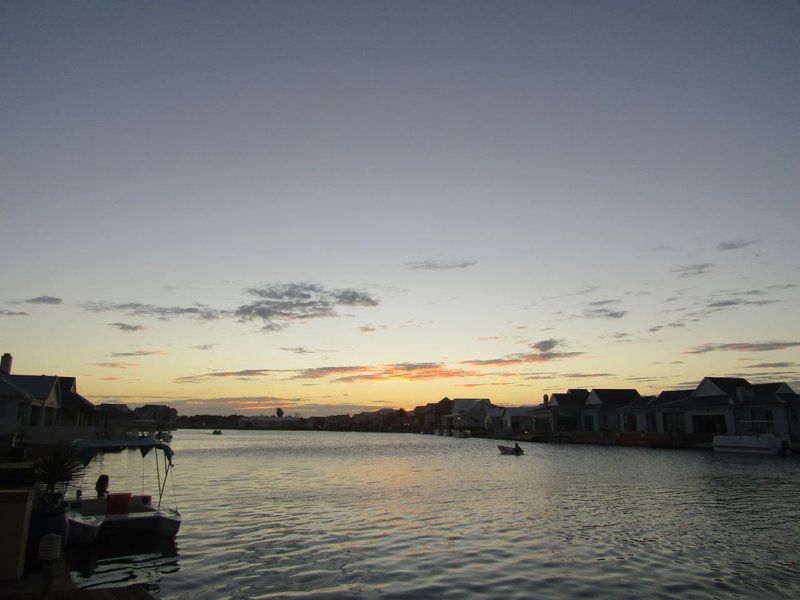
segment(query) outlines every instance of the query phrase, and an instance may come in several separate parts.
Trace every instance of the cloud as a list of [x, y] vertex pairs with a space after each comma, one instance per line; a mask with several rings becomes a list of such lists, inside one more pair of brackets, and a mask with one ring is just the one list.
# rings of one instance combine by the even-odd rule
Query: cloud
[[359, 327], [359, 329], [362, 333], [370, 333], [376, 331], [375, 327], [371, 325], [366, 325]]
[[584, 318], [597, 319], [597, 318], [608, 319], [618, 319], [623, 317], [629, 312], [624, 310], [616, 310], [609, 308], [592, 308], [590, 309], [585, 309], [582, 314]]
[[530, 347], [541, 352], [547, 352], [553, 349], [560, 344], [560, 340], [552, 339], [546, 339], [530, 344]]
[[679, 277], [683, 278], [711, 273], [715, 265], [708, 263], [696, 263], [698, 264], [684, 265], [672, 270], [672, 272], [678, 273]]
[[751, 240], [741, 239], [733, 239], [720, 242], [717, 246], [717, 250], [724, 251], [734, 250], [744, 248], [761, 242], [760, 239]]
[[211, 343], [213, 344], [201, 344], [192, 346], [189, 348], [204, 351], [208, 351], [213, 349], [214, 347], [218, 345], [219, 344], [215, 344]]
[[776, 303], [778, 300], [748, 300], [740, 298], [730, 298], [730, 299], [710, 301], [706, 306], [710, 309], [722, 309], [753, 305], [766, 305]]
[[325, 377], [332, 375], [337, 375], [345, 373], [357, 373], [367, 371], [371, 369], [371, 367], [361, 366], [335, 366], [331, 367], [321, 367], [302, 369], [290, 379], [315, 379]]
[[119, 312], [129, 316], [157, 318], [163, 320], [184, 317], [207, 321], [228, 318], [237, 319], [241, 322], [261, 321], [263, 331], [278, 331], [287, 327], [290, 322], [318, 318], [339, 316], [336, 310], [336, 306], [355, 307], [374, 307], [380, 302], [369, 293], [351, 288], [329, 289], [314, 283], [290, 283], [248, 288], [244, 291], [251, 299], [232, 309], [213, 308], [199, 303], [189, 306], [163, 306], [149, 303], [131, 302], [118, 303], [114, 302], [96, 301], [83, 303], [83, 309], [92, 312]]
[[749, 369], [754, 368], [766, 368], [764, 369], [773, 368], [787, 368], [791, 367], [796, 366], [796, 363], [788, 362], [772, 362], [768, 363], [761, 363], [749, 365], [744, 367]]
[[57, 305], [62, 303], [62, 298], [55, 297], [51, 296], [44, 295], [37, 297], [29, 298], [19, 303], [34, 304]]
[[265, 376], [277, 372], [285, 372], [285, 370], [265, 369], [247, 369], [243, 370], [235, 371], [211, 372], [197, 375], [182, 376], [172, 380], [177, 383], [198, 383], [203, 380], [215, 378], [240, 378]]
[[437, 259], [430, 259], [432, 260], [412, 261], [406, 263], [407, 268], [413, 270], [443, 270], [464, 269], [473, 266], [478, 263], [476, 260]]
[[588, 306], [597, 307], [609, 306], [610, 305], [617, 304], [621, 301], [618, 299], [604, 299], [606, 300], [601, 300], [590, 302], [589, 301]]
[[15, 311], [11, 311], [4, 309], [0, 309], [0, 316], [21, 317], [25, 317], [30, 316], [28, 312]]
[[280, 350], [293, 353], [300, 354], [307, 354], [314, 352], [303, 347], [281, 347]]
[[381, 367], [371, 372], [359, 373], [336, 378], [332, 382], [339, 383], [350, 383], [372, 381], [406, 381], [429, 380], [476, 376], [481, 374], [469, 370], [448, 368], [439, 363], [398, 363]]
[[171, 306], [161, 306], [137, 302], [117, 303], [101, 301], [83, 303], [83, 308], [88, 311], [97, 313], [104, 312], [120, 312], [128, 316], [153, 317], [163, 320], [179, 317], [189, 317], [207, 321], [220, 318], [225, 312], [199, 304], [187, 307]]
[[148, 350], [137, 350], [139, 351], [123, 352], [112, 352], [107, 356], [114, 357], [137, 357], [159, 355], [166, 355], [166, 353], [162, 351], [156, 350], [146, 351]]
[[684, 352], [684, 354], [698, 354], [716, 351], [760, 352], [780, 350], [800, 346], [800, 342], [773, 341], [767, 342], [747, 342], [735, 343], [715, 344], [711, 343], [698, 346]]
[[511, 354], [501, 358], [481, 359], [473, 359], [460, 362], [466, 364], [474, 366], [503, 366], [525, 364], [538, 364], [582, 356], [584, 352], [554, 352], [527, 353], [519, 353]]
[[648, 251], [659, 252], [670, 251], [674, 249], [674, 247], [669, 245], [658, 245], [649, 248]]
[[107, 368], [125, 369], [139, 366], [135, 363], [113, 362], [99, 362], [97, 363], [93, 363], [94, 366], [97, 366]]
[[113, 323], [108, 323], [108, 325], [116, 328], [121, 331], [128, 332], [132, 332], [145, 330], [146, 328], [141, 325], [135, 325], [129, 324], [122, 322], [111, 322]]
[[285, 328], [289, 322], [319, 318], [338, 317], [335, 306], [355, 306], [370, 307], [378, 305], [378, 300], [367, 293], [352, 289], [327, 290], [319, 284], [309, 283], [293, 283], [269, 285], [250, 289], [246, 292], [257, 299], [236, 308], [232, 313], [242, 321], [259, 320], [263, 322], [263, 331], [278, 331]]

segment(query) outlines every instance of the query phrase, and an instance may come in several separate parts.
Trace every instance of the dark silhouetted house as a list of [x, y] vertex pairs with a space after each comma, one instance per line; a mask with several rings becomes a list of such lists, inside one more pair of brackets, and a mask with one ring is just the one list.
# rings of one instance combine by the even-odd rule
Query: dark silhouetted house
[[94, 424], [95, 407], [93, 403], [77, 393], [77, 387], [76, 378], [72, 377], [59, 377], [59, 383], [61, 399], [61, 407], [58, 418], [58, 425], [65, 426], [88, 427]]
[[445, 429], [464, 430], [481, 430], [485, 429], [485, 422], [487, 411], [494, 407], [489, 399], [457, 399], [452, 400], [451, 413], [442, 417], [442, 425]]
[[137, 428], [141, 431], [162, 431], [175, 428], [177, 421], [177, 410], [171, 407], [164, 405], [147, 404], [133, 409], [133, 417]]
[[134, 419], [133, 412], [126, 404], [102, 403], [96, 407], [95, 420], [96, 426], [103, 432], [106, 437], [119, 437], [130, 431], [134, 428], [133, 423]]
[[641, 397], [636, 389], [593, 389], [588, 396], [581, 412], [585, 427], [592, 426], [591, 430], [603, 432], [614, 431], [620, 431], [623, 424], [620, 415], [619, 409], [632, 403]]

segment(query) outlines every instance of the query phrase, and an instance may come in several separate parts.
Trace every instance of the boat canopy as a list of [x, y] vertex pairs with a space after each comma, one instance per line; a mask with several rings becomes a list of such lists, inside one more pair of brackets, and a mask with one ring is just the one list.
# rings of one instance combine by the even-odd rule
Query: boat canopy
[[172, 465], [172, 458], [174, 453], [170, 446], [162, 442], [148, 439], [136, 439], [98, 440], [80, 439], [72, 442], [72, 446], [77, 452], [84, 466], [86, 466], [97, 454], [111, 450], [117, 450], [121, 448], [139, 449], [143, 457], [145, 456], [154, 448], [162, 450], [170, 465]]

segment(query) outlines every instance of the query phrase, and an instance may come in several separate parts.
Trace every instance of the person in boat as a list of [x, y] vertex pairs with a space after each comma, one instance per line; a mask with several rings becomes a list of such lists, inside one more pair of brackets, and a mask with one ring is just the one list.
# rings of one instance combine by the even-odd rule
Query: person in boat
[[515, 442], [514, 449], [517, 454], [522, 454], [523, 450], [521, 448], [518, 443]]
[[97, 497], [101, 498], [108, 495], [109, 479], [108, 475], [102, 474], [98, 477], [95, 487], [97, 493]]

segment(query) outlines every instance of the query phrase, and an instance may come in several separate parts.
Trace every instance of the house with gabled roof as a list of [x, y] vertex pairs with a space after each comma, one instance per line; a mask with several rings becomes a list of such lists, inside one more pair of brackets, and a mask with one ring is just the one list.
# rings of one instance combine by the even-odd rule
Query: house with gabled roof
[[581, 411], [583, 419], [585, 430], [589, 431], [588, 426], [592, 426], [591, 431], [607, 432], [616, 431], [621, 431], [623, 423], [620, 417], [620, 408], [631, 404], [640, 398], [639, 392], [634, 389], [593, 389], [589, 394]]
[[481, 430], [485, 428], [485, 419], [487, 411], [494, 406], [489, 399], [471, 399], [457, 398], [452, 400], [451, 413], [442, 417], [442, 425], [444, 429], [462, 430]]

